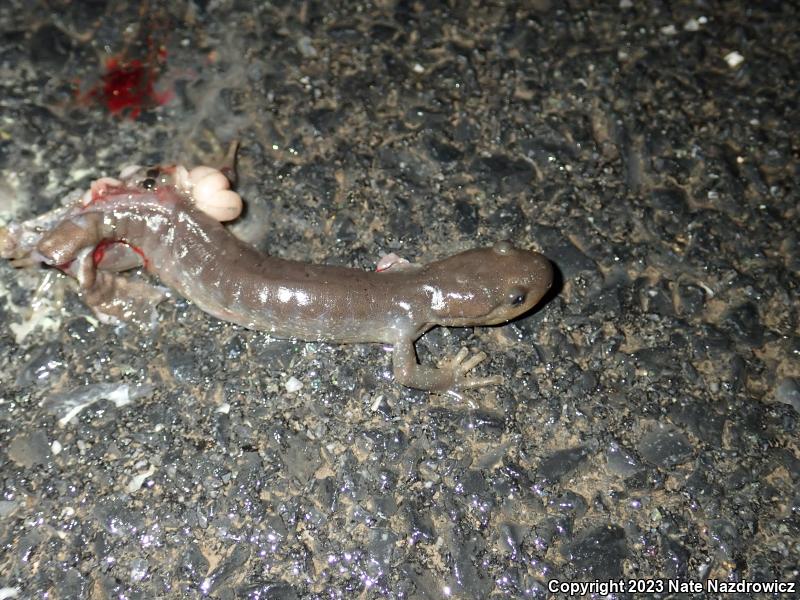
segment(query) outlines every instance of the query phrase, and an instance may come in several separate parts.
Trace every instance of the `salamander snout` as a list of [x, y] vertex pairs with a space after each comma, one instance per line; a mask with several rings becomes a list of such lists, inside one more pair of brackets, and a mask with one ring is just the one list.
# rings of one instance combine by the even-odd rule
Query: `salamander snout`
[[553, 268], [551, 262], [541, 254], [514, 247], [509, 241], [499, 241], [491, 249], [495, 258], [492, 262], [497, 270], [491, 276], [487, 276], [485, 292], [493, 307], [485, 316], [482, 324], [499, 324], [511, 320], [533, 308], [549, 290], [553, 281]]

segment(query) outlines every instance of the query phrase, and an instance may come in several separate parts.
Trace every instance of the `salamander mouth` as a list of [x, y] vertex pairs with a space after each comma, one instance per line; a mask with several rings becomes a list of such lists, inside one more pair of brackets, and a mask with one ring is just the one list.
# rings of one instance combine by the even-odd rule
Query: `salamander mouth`
[[449, 327], [464, 327], [501, 325], [509, 322], [528, 312], [534, 305], [523, 307], [525, 310], [509, 310], [509, 307], [505, 306], [498, 307], [483, 315], [479, 316], [459, 317], [443, 319], [440, 322], [441, 325]]
[[484, 317], [484, 324], [489, 325], [500, 325], [517, 319], [528, 313], [536, 307], [540, 301], [543, 295], [532, 289], [525, 290], [521, 295], [517, 287], [513, 294], [508, 297], [504, 303], [498, 306]]

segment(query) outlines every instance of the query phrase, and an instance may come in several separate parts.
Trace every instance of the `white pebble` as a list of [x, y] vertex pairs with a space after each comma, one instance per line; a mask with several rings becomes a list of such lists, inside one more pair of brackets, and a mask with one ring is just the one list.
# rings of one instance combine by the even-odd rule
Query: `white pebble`
[[120, 170], [119, 177], [121, 180], [125, 180], [135, 173], [142, 169], [141, 165], [132, 164], [124, 166]]
[[313, 58], [317, 56], [317, 52], [313, 45], [311, 38], [307, 36], [301, 36], [297, 42], [298, 49], [305, 58]]
[[298, 392], [303, 387], [303, 383], [292, 375], [284, 384], [285, 389], [290, 393]]
[[741, 54], [736, 51], [732, 51], [723, 58], [727, 63], [729, 67], [734, 68], [741, 64], [744, 60], [744, 58]]
[[132, 493], [140, 489], [143, 484], [149, 477], [155, 473], [155, 468], [151, 465], [147, 470], [133, 477], [125, 488], [128, 493]]
[[697, 19], [691, 18], [684, 24], [683, 28], [685, 31], [694, 32], [699, 31], [701, 24]]

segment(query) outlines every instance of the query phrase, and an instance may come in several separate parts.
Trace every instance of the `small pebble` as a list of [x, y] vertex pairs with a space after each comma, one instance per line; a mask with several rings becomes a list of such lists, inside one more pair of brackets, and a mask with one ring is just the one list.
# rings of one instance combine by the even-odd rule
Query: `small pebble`
[[776, 389], [775, 394], [775, 399], [779, 402], [790, 405], [800, 414], [800, 381], [796, 378], [788, 377], [781, 380]]
[[737, 51], [733, 51], [726, 55], [724, 59], [727, 63], [729, 67], [734, 68], [738, 66], [744, 61], [744, 57]]
[[290, 393], [296, 392], [303, 388], [303, 383], [292, 375], [284, 384], [285, 389]]

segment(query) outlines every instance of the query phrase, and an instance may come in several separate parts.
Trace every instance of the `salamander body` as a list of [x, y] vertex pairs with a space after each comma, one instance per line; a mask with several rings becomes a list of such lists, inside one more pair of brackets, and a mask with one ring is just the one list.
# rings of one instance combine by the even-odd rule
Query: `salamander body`
[[78, 279], [86, 300], [102, 318], [124, 318], [128, 300], [160, 298], [158, 294], [133, 285], [117, 272], [141, 264], [161, 281], [215, 317], [279, 337], [347, 343], [370, 342], [392, 344], [394, 377], [402, 384], [421, 389], [441, 391], [499, 383], [498, 378], [470, 378], [466, 373], [486, 357], [482, 352], [467, 359], [465, 350], [438, 369], [417, 364], [414, 341], [433, 326], [495, 325], [509, 321], [534, 307], [551, 286], [553, 274], [550, 262], [543, 255], [515, 247], [504, 240], [491, 247], [469, 250], [423, 266], [395, 264], [380, 272], [296, 262], [268, 256], [233, 235], [221, 222], [197, 207], [191, 193], [176, 183], [174, 171], [164, 170], [157, 177], [144, 178], [137, 170], [122, 180], [102, 180], [74, 206], [56, 209], [53, 215], [10, 227], [0, 234], [0, 254], [9, 259], [31, 258], [60, 268]]

